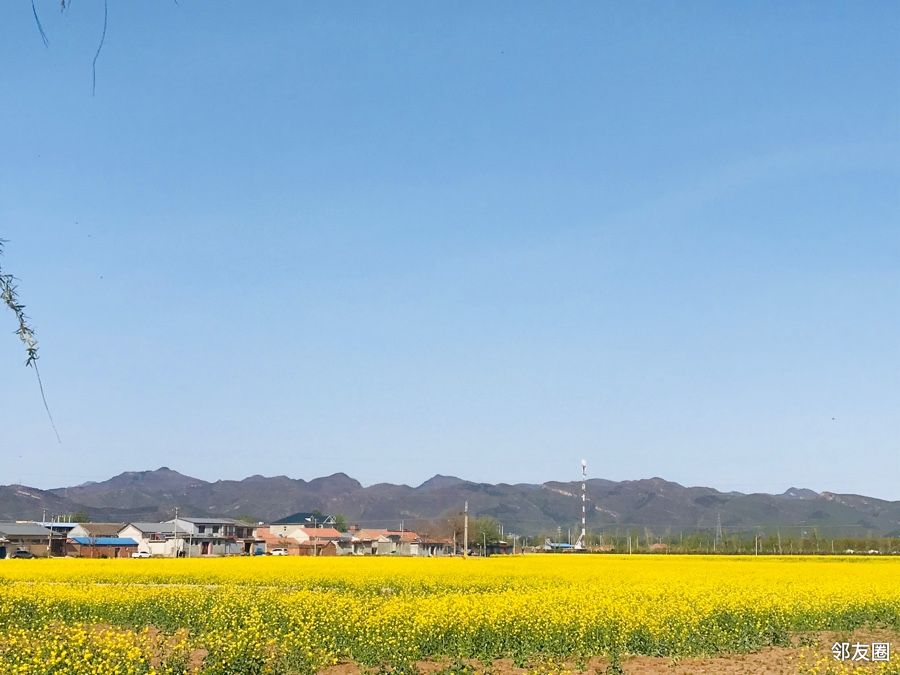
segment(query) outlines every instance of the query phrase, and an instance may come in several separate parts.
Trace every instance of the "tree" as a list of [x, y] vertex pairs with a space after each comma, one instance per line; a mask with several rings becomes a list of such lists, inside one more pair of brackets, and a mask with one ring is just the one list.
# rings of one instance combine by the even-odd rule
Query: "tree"
[[342, 514], [336, 514], [334, 517], [334, 525], [335, 529], [342, 533], [348, 531], [348, 526], [346, 517]]
[[499, 540], [499, 522], [491, 517], [483, 516], [470, 520], [469, 528], [469, 541], [476, 546], [483, 544], [485, 542], [493, 542]]

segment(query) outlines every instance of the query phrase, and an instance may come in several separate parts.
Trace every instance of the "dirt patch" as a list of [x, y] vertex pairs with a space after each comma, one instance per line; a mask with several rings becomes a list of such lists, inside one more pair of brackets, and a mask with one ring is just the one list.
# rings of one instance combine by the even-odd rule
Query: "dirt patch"
[[[878, 671], [886, 663], [847, 659], [842, 662], [833, 657], [832, 648], [835, 643], [848, 643], [851, 658], [854, 653], [853, 644], [870, 645], [874, 642], [890, 644], [890, 664], [893, 668], [892, 672], [900, 672], [900, 650], [900, 631], [884, 629], [861, 629], [847, 632], [825, 632], [795, 635], [792, 647], [769, 647], [753, 653], [722, 656], [680, 658], [640, 656], [623, 657], [620, 662], [621, 672], [627, 675], [645, 675], [659, 673], [674, 675], [795, 675], [799, 673], [845, 672]], [[487, 665], [478, 661], [469, 660], [452, 662], [444, 660], [419, 661], [416, 665], [417, 672], [431, 674], [457, 672], [482, 673], [486, 675], [503, 675], [535, 673], [599, 673], [616, 672], [607, 657], [594, 657], [580, 667], [574, 661], [556, 662], [547, 659], [534, 661], [526, 667], [517, 667], [508, 659], [499, 660]], [[343, 663], [320, 671], [327, 675], [352, 675], [378, 672], [378, 669], [366, 669], [350, 663]]]

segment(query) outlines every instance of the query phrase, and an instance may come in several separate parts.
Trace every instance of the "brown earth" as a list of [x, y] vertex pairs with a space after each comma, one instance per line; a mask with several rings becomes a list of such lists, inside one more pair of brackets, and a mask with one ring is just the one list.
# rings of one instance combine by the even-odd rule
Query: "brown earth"
[[[656, 673], [675, 675], [795, 675], [801, 673], [900, 673], [900, 652], [900, 631], [883, 629], [860, 629], [847, 632], [825, 632], [794, 636], [793, 647], [769, 647], [753, 653], [706, 657], [675, 658], [669, 657], [631, 656], [622, 658], [620, 672], [629, 675], [646, 675]], [[575, 662], [536, 661], [525, 667], [516, 667], [510, 659], [499, 660], [487, 665], [477, 661], [457, 662], [455, 670], [449, 661], [421, 661], [416, 664], [417, 672], [430, 674], [463, 672], [491, 675], [571, 673], [616, 673], [606, 657], [594, 657], [580, 668]], [[890, 662], [886, 664], [854, 661], [841, 662], [833, 658], [831, 649], [835, 642], [861, 643], [888, 642], [891, 646]], [[366, 669], [350, 663], [343, 663], [320, 671], [326, 675], [351, 675], [380, 672], [376, 669]], [[460, 669], [461, 664], [467, 666], [465, 671]]]

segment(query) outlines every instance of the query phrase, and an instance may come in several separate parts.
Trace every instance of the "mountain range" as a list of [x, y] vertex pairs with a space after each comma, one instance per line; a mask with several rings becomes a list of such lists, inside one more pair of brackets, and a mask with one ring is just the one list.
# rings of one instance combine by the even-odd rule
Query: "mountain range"
[[[506, 531], [531, 535], [579, 527], [581, 509], [580, 482], [497, 484], [480, 483], [438, 474], [416, 487], [383, 483], [365, 487], [343, 472], [310, 480], [255, 475], [241, 480], [206, 481], [163, 467], [150, 471], [125, 472], [104, 481], [45, 490], [19, 485], [0, 486], [0, 520], [40, 519], [44, 513], [56, 515], [81, 512], [98, 521], [153, 521], [171, 518], [176, 505], [183, 515], [232, 517], [267, 522], [304, 510], [344, 515], [347, 521], [366, 527], [427, 527], [427, 523], [458, 516], [467, 500], [472, 516], [490, 516], [503, 523]], [[709, 487], [687, 487], [660, 478], [620, 481], [589, 479], [586, 485], [589, 530], [628, 528], [712, 529], [719, 524], [732, 530], [781, 527], [802, 527], [849, 536], [900, 536], [900, 502], [861, 496], [792, 488], [780, 494], [721, 492]]]

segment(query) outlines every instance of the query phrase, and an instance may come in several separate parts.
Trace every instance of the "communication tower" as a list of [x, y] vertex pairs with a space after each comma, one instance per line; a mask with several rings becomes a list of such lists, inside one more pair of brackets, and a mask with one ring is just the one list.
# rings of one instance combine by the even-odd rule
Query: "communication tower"
[[586, 546], [585, 540], [586, 536], [586, 472], [587, 462], [583, 458], [581, 462], [582, 472], [581, 495], [582, 506], [581, 511], [581, 529], [580, 534], [574, 546], [574, 550], [585, 550]]

